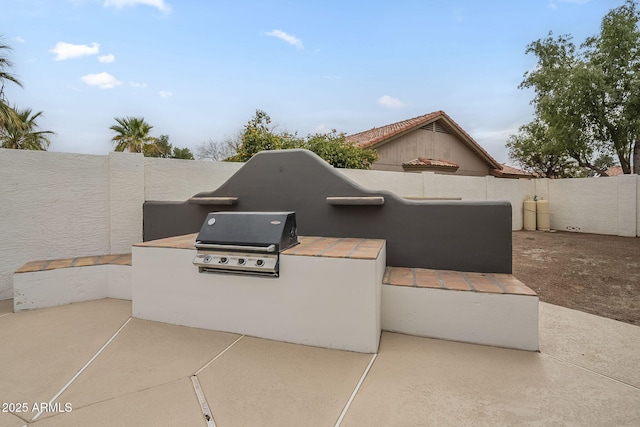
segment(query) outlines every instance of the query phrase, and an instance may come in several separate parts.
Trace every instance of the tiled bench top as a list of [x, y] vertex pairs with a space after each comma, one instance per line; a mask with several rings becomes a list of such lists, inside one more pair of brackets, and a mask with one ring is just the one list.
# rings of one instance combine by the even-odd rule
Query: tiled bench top
[[346, 238], [314, 237], [306, 236], [299, 236], [299, 244], [282, 252], [285, 255], [308, 256], [338, 258], [363, 259], [376, 259], [379, 255], [384, 245], [384, 240], [378, 239]]
[[61, 259], [33, 261], [25, 264], [15, 272], [18, 273], [44, 271], [64, 268], [112, 264], [119, 265], [132, 265], [131, 254], [108, 254], [110, 255], [92, 256]]
[[[312, 256], [339, 258], [366, 259], [376, 259], [378, 256], [384, 244], [384, 240], [378, 239], [346, 238], [316, 237], [312, 236], [298, 236], [299, 244], [282, 252], [283, 255]], [[194, 244], [196, 239], [197, 233], [172, 237], [134, 244], [134, 246], [140, 247], [150, 247], [184, 249], [195, 249]]]
[[176, 236], [160, 239], [137, 243], [132, 246], [138, 247], [155, 247], [162, 248], [185, 249], [195, 249], [195, 241], [198, 233], [194, 233], [185, 235]]
[[536, 296], [536, 293], [510, 274], [464, 272], [418, 268], [386, 267], [383, 283], [387, 285], [442, 289], [503, 294], [511, 294]]

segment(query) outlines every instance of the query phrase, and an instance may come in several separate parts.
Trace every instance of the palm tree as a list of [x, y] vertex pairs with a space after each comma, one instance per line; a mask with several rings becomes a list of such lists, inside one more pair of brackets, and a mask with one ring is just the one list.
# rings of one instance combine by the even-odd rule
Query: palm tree
[[4, 94], [4, 86], [7, 81], [16, 84], [22, 88], [22, 83], [18, 80], [16, 76], [8, 72], [8, 71], [13, 65], [11, 61], [5, 56], [4, 52], [12, 50], [9, 46], [0, 42], [0, 128], [3, 127], [6, 122], [14, 121], [18, 118], [16, 118], [14, 109], [9, 106]]
[[6, 121], [0, 129], [0, 148], [37, 150], [46, 151], [50, 143], [49, 136], [55, 133], [51, 131], [35, 131], [38, 126], [36, 120], [42, 115], [41, 111], [33, 115], [31, 109], [27, 108], [23, 110], [12, 109], [15, 119]]
[[118, 124], [110, 127], [110, 129], [118, 133], [111, 139], [116, 145], [113, 151], [122, 152], [126, 150], [133, 153], [142, 153], [145, 146], [155, 141], [155, 138], [149, 136], [149, 132], [154, 127], [145, 122], [144, 118], [130, 117], [124, 118], [114, 118]]

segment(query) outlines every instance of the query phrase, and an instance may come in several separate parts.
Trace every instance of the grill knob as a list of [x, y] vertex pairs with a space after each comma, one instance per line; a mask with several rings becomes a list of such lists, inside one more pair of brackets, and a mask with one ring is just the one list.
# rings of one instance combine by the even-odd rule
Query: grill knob
[[224, 264], [226, 264], [228, 262], [228, 258], [226, 257], [221, 257], [219, 261], [219, 263]]
[[244, 265], [246, 261], [245, 259], [241, 258], [239, 259], [238, 260], [238, 264], [240, 265]]
[[206, 263], [210, 263], [212, 261], [212, 257], [209, 255], [208, 255], [204, 257], [203, 262]]
[[264, 260], [260, 259], [259, 258], [256, 262], [256, 266], [259, 266], [260, 267], [264, 265]]

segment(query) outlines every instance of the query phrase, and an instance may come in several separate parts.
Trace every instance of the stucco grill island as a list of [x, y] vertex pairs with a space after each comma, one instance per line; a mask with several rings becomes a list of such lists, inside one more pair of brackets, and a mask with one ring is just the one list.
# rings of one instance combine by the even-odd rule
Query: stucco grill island
[[381, 330], [534, 351], [538, 349], [538, 296], [511, 275], [511, 203], [504, 201], [407, 200], [389, 192], [363, 189], [311, 152], [300, 150], [258, 153], [215, 191], [197, 193], [184, 202], [144, 202], [144, 242], [134, 245], [132, 252], [132, 297], [133, 317], [314, 346], [368, 353], [378, 352]]

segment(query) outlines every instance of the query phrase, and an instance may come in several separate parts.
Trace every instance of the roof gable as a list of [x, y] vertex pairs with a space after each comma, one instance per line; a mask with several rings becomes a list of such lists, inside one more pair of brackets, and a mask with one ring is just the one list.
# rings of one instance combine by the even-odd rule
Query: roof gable
[[[433, 130], [440, 131], [444, 128], [454, 134], [469, 148], [493, 169], [501, 170], [502, 166], [480, 146], [477, 142], [442, 110], [427, 114], [355, 134], [347, 136], [346, 140], [353, 143], [358, 147], [363, 148], [376, 148], [410, 132], [428, 125], [433, 124]], [[442, 125], [439, 121], [444, 122], [445, 126]]]

